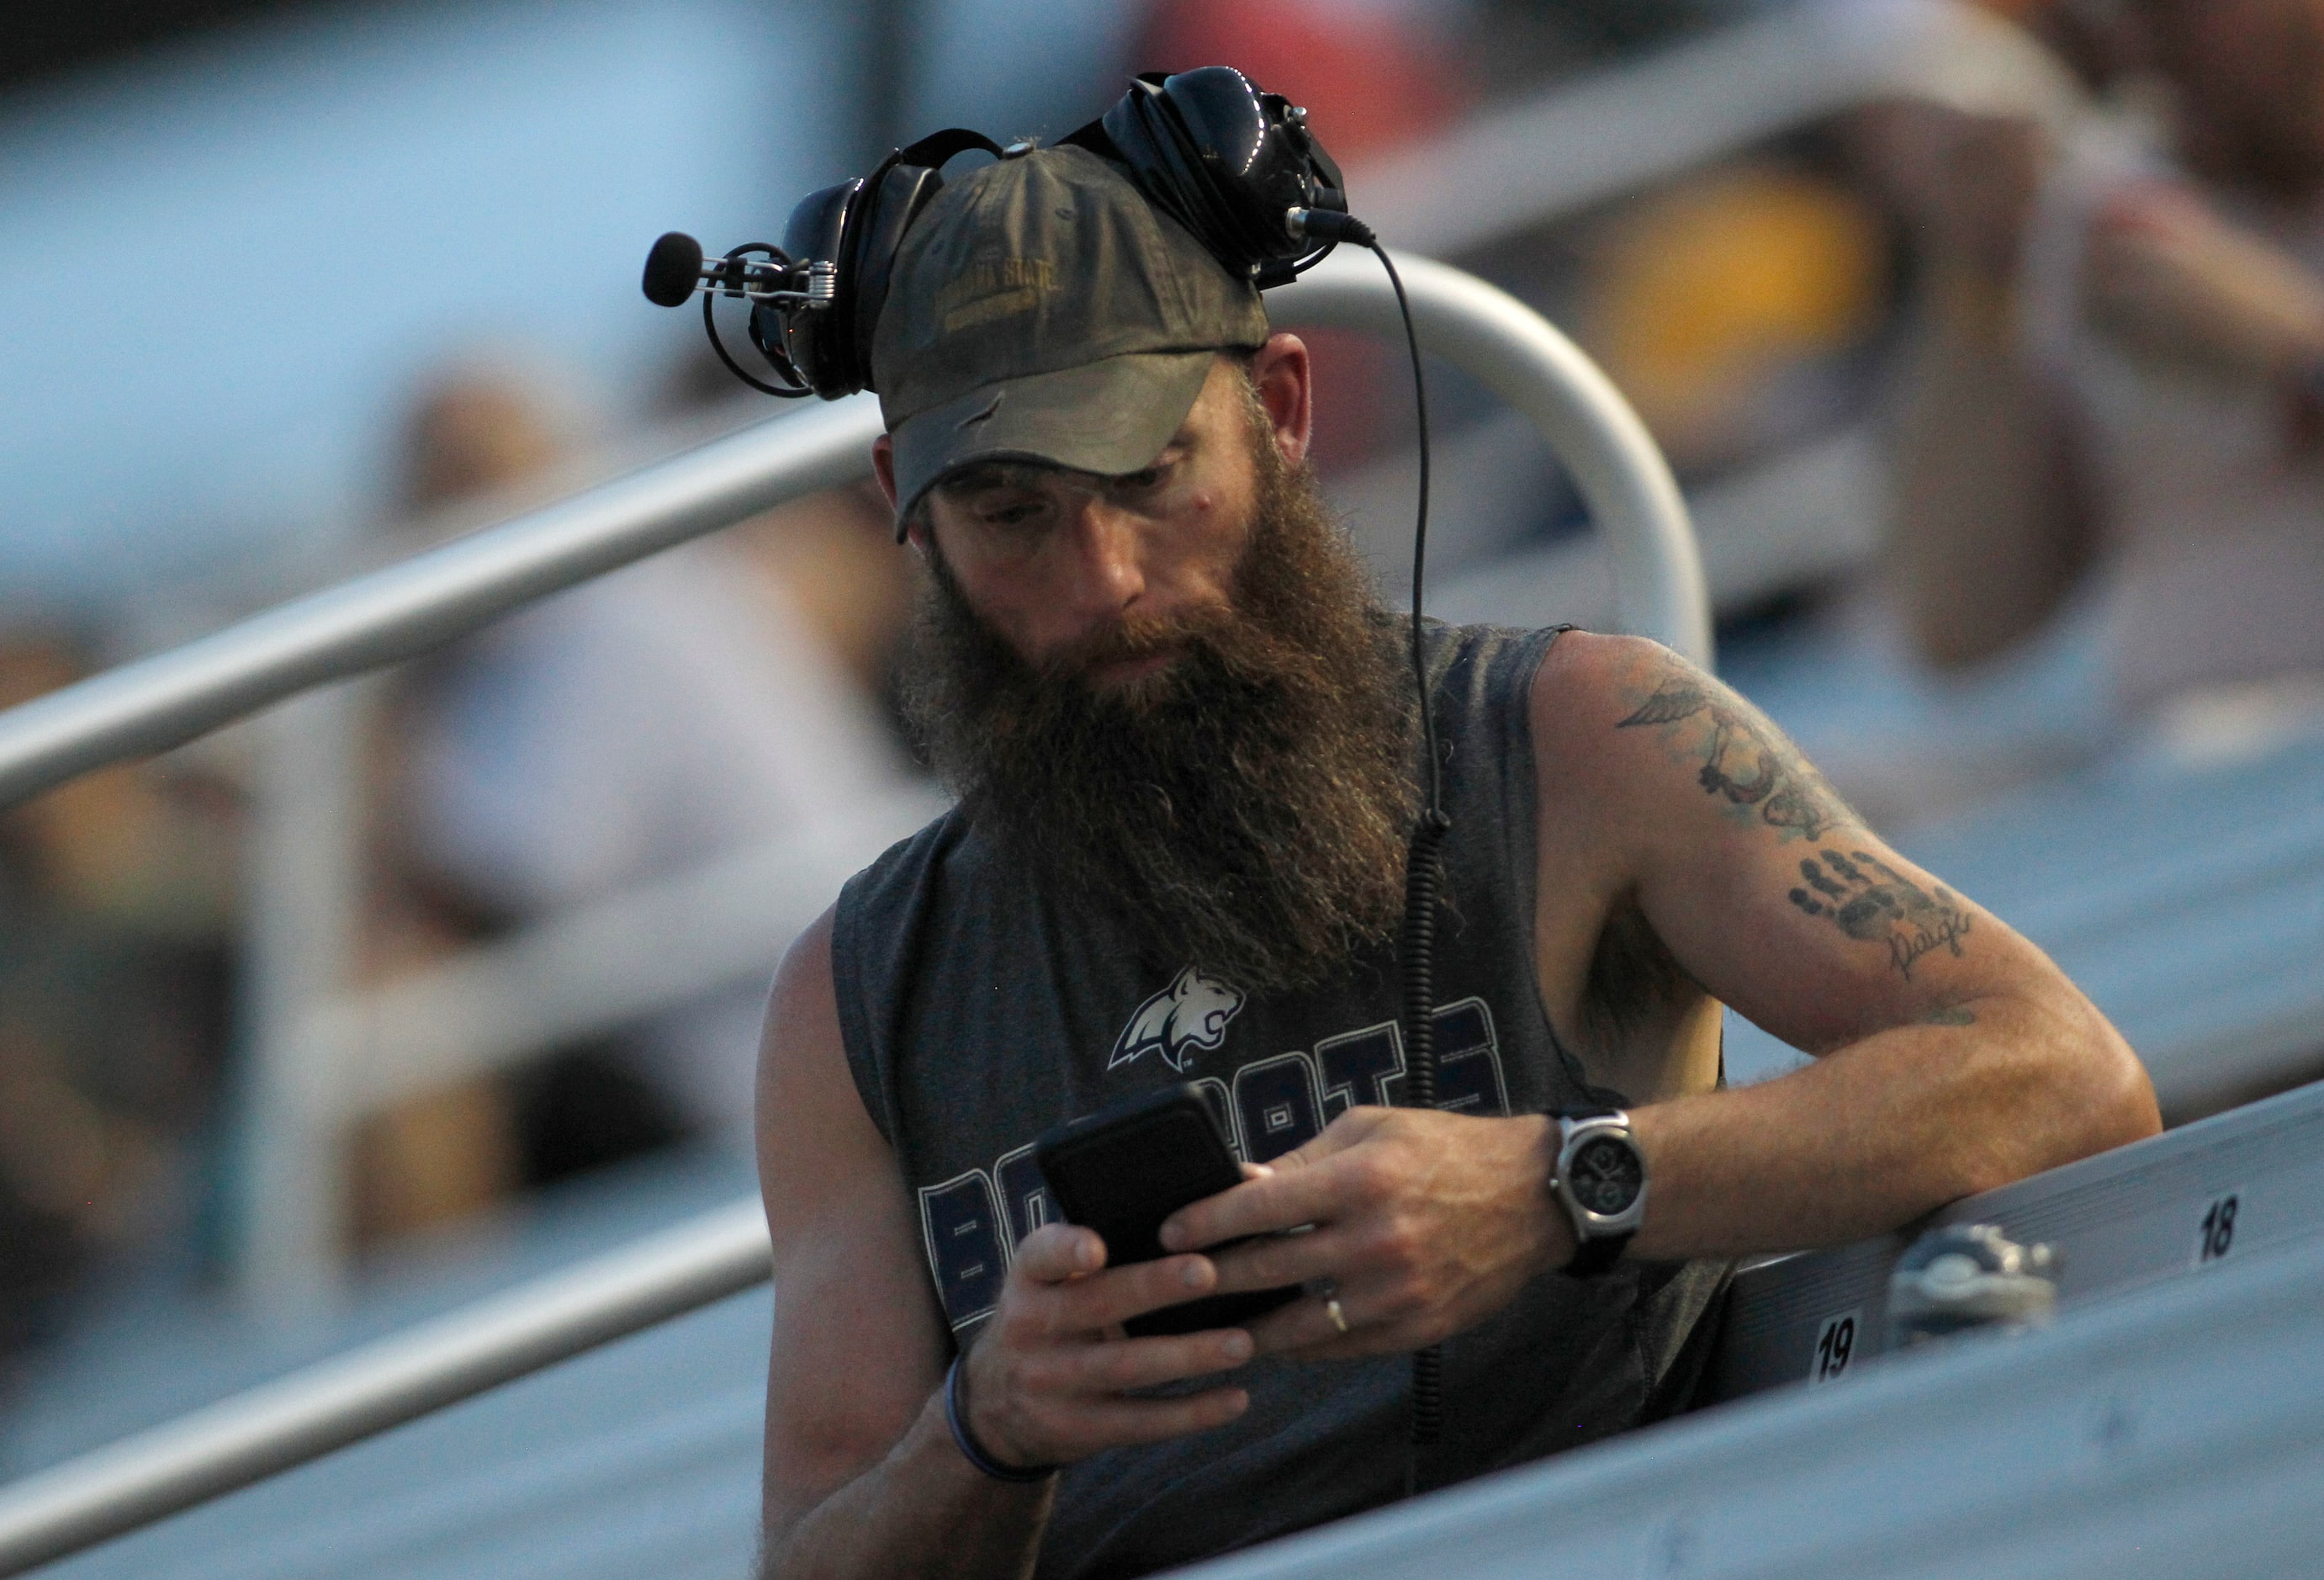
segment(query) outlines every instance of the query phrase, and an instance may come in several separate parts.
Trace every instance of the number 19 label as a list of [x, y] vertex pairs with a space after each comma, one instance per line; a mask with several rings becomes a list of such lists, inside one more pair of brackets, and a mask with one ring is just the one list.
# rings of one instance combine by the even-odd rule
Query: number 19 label
[[2231, 1191], [2215, 1197], [2207, 1203], [2200, 1224], [2193, 1259], [2195, 1265], [2201, 1266], [2226, 1257], [2234, 1245], [2240, 1204], [2241, 1191]]
[[1839, 1381], [1848, 1371], [1863, 1322], [1861, 1307], [1830, 1317], [1821, 1324], [1808, 1380], [1811, 1387]]

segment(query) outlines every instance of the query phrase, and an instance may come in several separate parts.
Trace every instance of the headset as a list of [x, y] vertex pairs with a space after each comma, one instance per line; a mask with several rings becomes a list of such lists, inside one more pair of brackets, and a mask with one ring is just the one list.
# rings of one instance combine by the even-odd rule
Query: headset
[[[791, 399], [812, 394], [829, 401], [876, 387], [870, 353], [899, 252], [911, 225], [944, 187], [943, 166], [968, 151], [1008, 157], [1030, 144], [1001, 145], [975, 131], [952, 127], [891, 152], [870, 175], [816, 190], [794, 208], [780, 245], [748, 244], [706, 263], [698, 244], [677, 232], [659, 238], [646, 262], [644, 293], [658, 304], [675, 307], [700, 291], [712, 344], [731, 372], [764, 393]], [[1350, 235], [1339, 168], [1307, 127], [1305, 112], [1279, 95], [1262, 92], [1231, 67], [1213, 66], [1172, 75], [1147, 73], [1105, 114], [1060, 141], [1100, 155], [1123, 170], [1148, 200], [1182, 224], [1223, 266], [1263, 290], [1294, 281]], [[751, 300], [749, 337], [776, 374], [771, 384], [739, 367], [720, 339], [708, 310], [718, 295]]]
[[[1410, 659], [1419, 699], [1425, 802], [1412, 835], [1400, 950], [1406, 1103], [1435, 1106], [1433, 960], [1442, 876], [1441, 845], [1452, 825], [1442, 806], [1442, 769], [1425, 661], [1422, 598], [1430, 480], [1428, 410], [1421, 355], [1406, 292], [1393, 261], [1370, 227], [1348, 212], [1341, 171], [1308, 127], [1306, 112], [1226, 66], [1212, 66], [1175, 74], [1142, 73], [1105, 115], [1060, 140], [1114, 162], [1150, 203], [1179, 222], [1228, 270], [1262, 291], [1290, 283], [1345, 241], [1371, 249], [1388, 275], [1403, 318], [1417, 402], [1419, 495], [1414, 551]], [[942, 167], [971, 150], [1006, 159], [1031, 148], [1022, 142], [1003, 147], [975, 131], [952, 127], [893, 152], [868, 176], [814, 191], [791, 212], [781, 246], [750, 243], [708, 262], [695, 239], [673, 231], [656, 242], [644, 267], [644, 294], [656, 304], [672, 308], [702, 292], [706, 329], [716, 355], [738, 378], [771, 396], [835, 400], [875, 387], [871, 349], [899, 252], [911, 224], [943, 188]], [[1410, 1441], [1414, 1450], [1437, 1443], [1442, 1430], [1441, 1348], [1415, 1353]], [[720, 338], [711, 309], [718, 296], [752, 301], [748, 335], [779, 382], [761, 381], [737, 364]], [[1416, 1457], [1406, 1456], [1406, 1494], [1418, 1486]]]

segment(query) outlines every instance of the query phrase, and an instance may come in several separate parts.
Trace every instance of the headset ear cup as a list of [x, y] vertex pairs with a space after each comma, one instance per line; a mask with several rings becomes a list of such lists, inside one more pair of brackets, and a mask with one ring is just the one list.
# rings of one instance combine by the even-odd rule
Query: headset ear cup
[[1241, 259], [1255, 266], [1286, 264], [1309, 251], [1309, 245], [1291, 234], [1286, 219], [1289, 209], [1314, 206], [1321, 166], [1329, 164], [1282, 96], [1265, 94], [1232, 68], [1209, 67], [1174, 75], [1164, 83], [1159, 99], [1189, 162], [1196, 168], [1216, 225]]
[[877, 172], [866, 180], [850, 203], [843, 234], [834, 255], [837, 264], [833, 305], [817, 315], [825, 320], [817, 333], [824, 350], [825, 379], [817, 393], [832, 401], [862, 389], [864, 357], [856, 326], [862, 242], [878, 209], [878, 189], [885, 172]]
[[794, 311], [782, 314], [782, 338], [787, 353], [801, 377], [820, 398], [835, 400], [861, 387], [849, 382], [853, 360], [852, 334], [837, 332], [849, 322], [840, 313], [852, 300], [847, 258], [864, 182], [861, 179], [818, 190], [798, 204], [785, 227], [783, 251], [796, 260], [829, 260], [837, 263], [837, 297], [832, 308], [817, 311]]
[[959, 153], [977, 148], [999, 156], [1002, 150], [982, 134], [953, 127], [891, 153], [867, 177], [821, 189], [798, 203], [786, 226], [782, 251], [796, 261], [832, 263], [834, 293], [829, 308], [781, 313], [782, 342], [793, 366], [816, 394], [829, 401], [873, 387], [872, 351], [877, 323], [905, 231], [943, 185], [938, 167]]
[[905, 236], [917, 218], [945, 184], [938, 169], [906, 163], [889, 169], [853, 224], [853, 254], [846, 269], [853, 283], [851, 312], [851, 365], [855, 388], [876, 390], [873, 353], [877, 327]]
[[1166, 79], [1149, 73], [1134, 81], [1127, 94], [1098, 123], [1120, 153], [1134, 182], [1151, 201], [1183, 225], [1231, 271], [1241, 272], [1248, 267], [1231, 238], [1219, 228], [1205, 187], [1207, 180], [1164, 98]]
[[1340, 183], [1338, 170], [1280, 96], [1262, 93], [1235, 69], [1215, 65], [1166, 76], [1145, 73], [1092, 129], [1106, 137], [1148, 199], [1179, 220], [1228, 269], [1266, 285], [1284, 282], [1330, 248], [1293, 237], [1285, 220], [1291, 208], [1314, 207]]

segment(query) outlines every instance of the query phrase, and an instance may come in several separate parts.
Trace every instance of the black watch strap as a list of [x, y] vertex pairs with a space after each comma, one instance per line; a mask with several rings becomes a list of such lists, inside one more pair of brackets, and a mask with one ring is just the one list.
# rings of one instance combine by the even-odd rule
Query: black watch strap
[[1611, 1270], [1619, 1260], [1634, 1235], [1628, 1232], [1618, 1234], [1581, 1240], [1575, 1253], [1563, 1270], [1565, 1274], [1575, 1277], [1593, 1277]]

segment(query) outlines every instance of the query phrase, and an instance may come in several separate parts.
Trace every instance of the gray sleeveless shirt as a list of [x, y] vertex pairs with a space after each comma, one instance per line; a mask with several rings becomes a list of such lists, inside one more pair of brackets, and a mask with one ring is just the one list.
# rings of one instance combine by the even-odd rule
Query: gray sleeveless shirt
[[[956, 810], [888, 852], [842, 892], [833, 937], [835, 984], [845, 1049], [860, 1094], [914, 1194], [935, 1297], [962, 1344], [993, 1310], [1015, 1242], [1055, 1214], [1030, 1154], [1033, 1139], [1054, 1124], [1169, 1081], [1194, 1081], [1209, 1097], [1243, 1158], [1262, 1162], [1304, 1142], [1351, 1104], [1394, 1104], [1403, 1067], [1393, 951], [1360, 961], [1341, 981], [1289, 995], [1247, 996], [1231, 965], [1145, 958], [1115, 918], [1061, 906], [1010, 870]], [[1548, 1024], [1535, 975], [1535, 761], [1526, 705], [1533, 677], [1556, 633], [1433, 627], [1428, 651], [1452, 830], [1445, 847], [1447, 902], [1436, 967], [1441, 1104], [1476, 1115], [1536, 1113], [1621, 1098], [1590, 1087]], [[1038, 1567], [1044, 1579], [1145, 1575], [1389, 1501], [1402, 1490], [1408, 1362], [1401, 1355], [1353, 1363], [1255, 1363], [1235, 1375], [1252, 1400], [1237, 1423], [1204, 1435], [1098, 1455], [1066, 1470]], [[1440, 1485], [1595, 1439], [1683, 1407], [1698, 1374], [1723, 1264], [1625, 1264], [1597, 1280], [1537, 1276], [1506, 1310], [1446, 1345], [1444, 1441], [1422, 1462], [1425, 1482]]]

